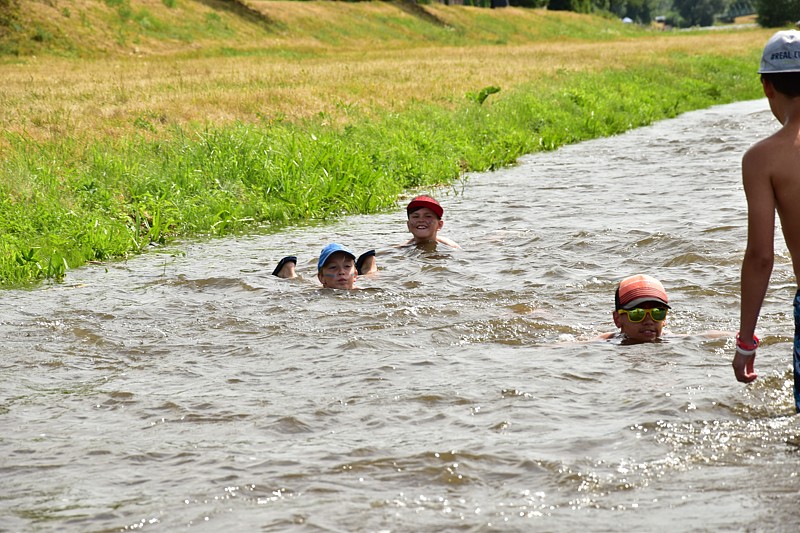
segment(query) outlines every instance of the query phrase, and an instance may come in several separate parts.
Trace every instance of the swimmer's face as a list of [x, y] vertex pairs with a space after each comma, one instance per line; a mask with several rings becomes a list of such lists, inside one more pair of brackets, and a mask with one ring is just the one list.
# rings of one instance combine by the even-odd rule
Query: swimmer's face
[[412, 234], [416, 240], [422, 241], [427, 240], [435, 240], [439, 230], [443, 227], [444, 221], [440, 219], [431, 209], [423, 207], [412, 212], [408, 217], [407, 225], [408, 229]]
[[[626, 313], [619, 313], [616, 309], [613, 313], [615, 325], [620, 328], [622, 334], [628, 339], [635, 342], [652, 342], [660, 338], [666, 319], [660, 322], [653, 320], [651, 314], [647, 313], [641, 322], [632, 322]], [[645, 302], [636, 307], [646, 309], [650, 309], [658, 307], [663, 307], [663, 305], [657, 302]]]
[[343, 252], [337, 252], [331, 255], [318, 273], [318, 277], [324, 288], [343, 289], [353, 289], [357, 274], [354, 259]]

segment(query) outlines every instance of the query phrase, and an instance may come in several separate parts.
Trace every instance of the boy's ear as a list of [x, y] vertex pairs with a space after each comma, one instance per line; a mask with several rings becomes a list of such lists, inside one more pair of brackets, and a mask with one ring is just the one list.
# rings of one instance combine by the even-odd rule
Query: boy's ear
[[622, 326], [620, 317], [619, 313], [616, 310], [612, 312], [612, 314], [613, 320], [616, 327], [621, 328]]
[[766, 78], [761, 77], [761, 80], [763, 91], [767, 98], [774, 98], [776, 94], [776, 91], [773, 84]]
[[441, 230], [444, 224], [444, 220], [440, 219], [439, 218], [438, 225], [438, 230]]

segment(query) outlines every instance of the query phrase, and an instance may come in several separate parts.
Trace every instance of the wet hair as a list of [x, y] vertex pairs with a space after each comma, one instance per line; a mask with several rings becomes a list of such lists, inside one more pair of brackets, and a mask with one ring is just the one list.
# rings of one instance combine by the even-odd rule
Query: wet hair
[[793, 98], [800, 96], [800, 72], [791, 72], [787, 73], [766, 73], [761, 75], [761, 79], [769, 81], [777, 91], [788, 97]]

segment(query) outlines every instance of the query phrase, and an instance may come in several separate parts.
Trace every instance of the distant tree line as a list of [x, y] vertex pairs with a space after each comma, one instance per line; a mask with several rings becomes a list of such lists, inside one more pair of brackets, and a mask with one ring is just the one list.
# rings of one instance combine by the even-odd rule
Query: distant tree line
[[601, 11], [609, 12], [621, 17], [627, 17], [636, 22], [648, 24], [654, 16], [663, 16], [666, 23], [677, 27], [708, 26], [712, 25], [716, 19], [730, 17], [734, 15], [755, 13], [759, 24], [765, 27], [779, 27], [797, 23], [800, 19], [800, 0], [549, 0], [545, 2], [538, 2], [541, 7], [546, 7], [551, 10], [566, 10], [585, 13]]
[[759, 24], [766, 27], [780, 27], [800, 21], [800, 0], [416, 0], [420, 3], [428, 3], [432, 1], [486, 7], [496, 7], [500, 5], [589, 13], [606, 13], [622, 18], [628, 18], [640, 24], [650, 24], [657, 17], [666, 24], [677, 27], [712, 26], [717, 19], [730, 20], [743, 14], [757, 14]]
[[784, 26], [790, 23], [797, 23], [800, 19], [800, 0], [756, 0], [756, 8], [758, 12], [758, 18], [759, 24], [765, 27], [779, 27]]
[[587, 13], [601, 11], [610, 12], [622, 18], [626, 17], [637, 23], [648, 24], [657, 16], [662, 17], [665, 23], [676, 27], [708, 26], [713, 24], [717, 15], [721, 15], [725, 12], [732, 0], [563, 0], [548, 0], [547, 8], [551, 10], [566, 10]]

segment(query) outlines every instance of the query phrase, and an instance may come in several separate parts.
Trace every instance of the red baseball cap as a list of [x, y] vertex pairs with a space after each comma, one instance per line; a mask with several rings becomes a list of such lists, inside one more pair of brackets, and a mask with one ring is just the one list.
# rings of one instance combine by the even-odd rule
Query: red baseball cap
[[421, 195], [413, 198], [407, 207], [407, 214], [409, 215], [414, 211], [421, 208], [427, 208], [434, 212], [437, 216], [437, 217], [441, 219], [443, 215], [443, 209], [437, 200], [429, 196]]
[[645, 302], [657, 302], [669, 308], [667, 294], [662, 284], [656, 279], [647, 275], [636, 275], [623, 279], [620, 283], [615, 294], [615, 309], [631, 309]]

